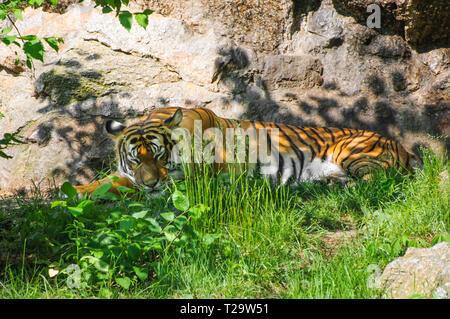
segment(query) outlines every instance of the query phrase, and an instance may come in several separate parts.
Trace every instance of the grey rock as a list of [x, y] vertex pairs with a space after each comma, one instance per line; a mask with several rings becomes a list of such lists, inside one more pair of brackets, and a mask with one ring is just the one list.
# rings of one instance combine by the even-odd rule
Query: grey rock
[[382, 14], [382, 24], [399, 35], [404, 35], [404, 39], [409, 43], [415, 46], [422, 47], [442, 43], [444, 46], [449, 44], [450, 24], [450, 2], [446, 0], [432, 0], [428, 1], [418, 0], [350, 0], [333, 0], [334, 4], [339, 11], [344, 12], [353, 16], [361, 23], [365, 23], [368, 16], [367, 9], [368, 5], [372, 4], [376, 4], [380, 6]]
[[309, 88], [322, 85], [323, 81], [321, 76], [323, 72], [322, 64], [319, 59], [308, 56], [299, 56], [278, 55], [274, 56], [265, 56], [264, 65], [263, 77], [267, 84], [268, 88], [290, 87]]
[[449, 298], [450, 294], [450, 243], [446, 242], [442, 242], [430, 248], [408, 248], [404, 256], [397, 259], [387, 265], [379, 280], [379, 287], [384, 290], [387, 297], [392, 298], [408, 298], [414, 295], [421, 295], [427, 297]]

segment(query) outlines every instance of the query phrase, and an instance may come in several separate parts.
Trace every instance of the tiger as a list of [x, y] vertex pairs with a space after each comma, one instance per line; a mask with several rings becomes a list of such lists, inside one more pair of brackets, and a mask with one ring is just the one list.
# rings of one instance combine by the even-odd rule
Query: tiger
[[[178, 129], [182, 129], [187, 134], [192, 136], [196, 129], [202, 133], [212, 130], [216, 134], [229, 134], [230, 130], [254, 133], [251, 140], [247, 137], [246, 152], [251, 147], [256, 147], [256, 159], [250, 163], [244, 153], [244, 161], [226, 164], [230, 154], [223, 151], [215, 155], [214, 170], [226, 172], [228, 165], [245, 165], [249, 171], [259, 171], [262, 175], [283, 183], [290, 181], [300, 182], [327, 179], [345, 182], [354, 179], [370, 179], [374, 170], [396, 168], [409, 173], [417, 163], [417, 157], [395, 141], [377, 133], [361, 129], [355, 129], [331, 127], [303, 127], [280, 123], [248, 120], [238, 120], [219, 117], [211, 109], [203, 108], [166, 107], [154, 110], [134, 123], [127, 126], [115, 120], [108, 120], [105, 124], [106, 132], [116, 141], [117, 172], [107, 177], [86, 185], [74, 186], [80, 194], [91, 194], [100, 186], [106, 183], [111, 183], [110, 192], [119, 193], [122, 186], [132, 189], [143, 189], [150, 192], [162, 190], [171, 178], [182, 178], [179, 165], [174, 165], [176, 157], [175, 152], [179, 153], [181, 148], [173, 137], [173, 133]], [[269, 160], [261, 158], [261, 148], [267, 149]], [[266, 136], [259, 134], [255, 132], [265, 132]]]

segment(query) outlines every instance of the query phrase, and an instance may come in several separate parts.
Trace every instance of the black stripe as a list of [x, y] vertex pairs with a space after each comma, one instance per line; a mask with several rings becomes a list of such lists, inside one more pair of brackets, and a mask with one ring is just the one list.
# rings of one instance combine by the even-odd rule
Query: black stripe
[[345, 132], [346, 131], [341, 128], [336, 128], [339, 130], [344, 134], [342, 135], [349, 135]]
[[332, 144], [336, 143], [335, 142], [335, 137], [333, 132], [327, 127], [323, 127], [324, 130], [330, 134], [332, 140]]
[[[358, 149], [356, 145], [355, 147], [351, 149], [350, 154], [341, 161], [341, 163], [344, 163], [349, 157], [358, 152], [359, 152], [363, 151], [364, 147], [363, 149], [359, 148]], [[371, 139], [376, 133], [372, 133], [368, 138], [358, 143], [359, 144], [363, 143]], [[366, 152], [367, 151], [363, 152], [366, 153]]]
[[194, 112], [200, 116], [200, 119], [203, 119], [202, 115], [196, 110], [194, 109], [188, 109]]
[[[275, 125], [285, 136], [290, 144], [291, 144], [292, 148], [294, 151], [299, 160], [300, 164], [300, 173], [299, 177], [300, 177], [303, 170], [304, 160], [304, 155], [302, 151], [301, 151], [291, 139], [283, 130], [278, 124], [275, 124]], [[294, 164], [294, 168], [296, 171], [296, 168]], [[297, 175], [295, 175], [296, 177], [297, 179]], [[295, 131], [294, 133], [296, 133]]]
[[229, 119], [224, 119], [229, 127], [230, 128], [234, 128], [234, 126], [231, 120]]
[[[275, 178], [279, 178], [280, 172], [284, 167], [284, 160], [279, 151], [279, 149], [277, 150], [278, 158], [277, 164], [278, 166], [277, 175], [279, 175]], [[272, 147], [272, 142], [269, 134], [267, 134], [267, 139], [269, 146], [269, 147], [271, 151], [270, 156], [272, 157], [273, 152]], [[264, 126], [264, 125], [261, 121], [260, 124]]]
[[395, 141], [391, 140], [391, 143], [394, 147], [395, 145], [395, 153], [397, 157], [397, 158], [394, 159], [395, 162], [400, 162], [400, 157], [398, 149], [398, 145]]
[[208, 119], [210, 122], [208, 126], [208, 127], [213, 126], [214, 126], [214, 117], [209, 113], [207, 109], [203, 109], [201, 110], [207, 114], [205, 115], [209, 118]]
[[293, 167], [294, 173], [294, 178], [295, 180], [299, 177], [297, 177], [297, 172], [296, 163], [294, 159], [292, 157], [291, 159], [291, 163]]
[[366, 151], [366, 153], [369, 153], [374, 150], [376, 146], [382, 138], [382, 136], [380, 135], [377, 140], [372, 146], [369, 150]]
[[[312, 156], [311, 161], [316, 158], [317, 153], [318, 152], [320, 152], [320, 146], [316, 139], [314, 138], [306, 132], [303, 128], [299, 127], [297, 128], [302, 131], [305, 135], [315, 143], [317, 147], [317, 152], [315, 150], [314, 152], [314, 156]], [[311, 145], [311, 150], [312, 148], [312, 147], [311, 143], [308, 143], [308, 145]]]
[[[272, 145], [270, 137], [267, 129], [262, 122], [257, 122], [260, 124], [261, 124], [266, 131], [267, 140], [268, 146], [270, 150], [270, 156], [272, 156]], [[254, 129], [257, 134], [258, 137], [259, 135], [259, 130], [256, 128], [255, 121], [250, 121]], [[257, 152], [259, 153], [259, 151]], [[259, 158], [259, 154], [258, 155]]]
[[327, 142], [326, 147], [323, 153], [321, 160], [324, 161], [325, 161], [327, 156], [327, 152], [329, 148], [329, 146]]
[[321, 136], [317, 132], [313, 127], [310, 127], [310, 130], [315, 134], [316, 134], [319, 139], [322, 143], [326, 143], [325, 142]]
[[[348, 137], [349, 141], [348, 143], [343, 143], [341, 148], [338, 154], [335, 158], [336, 162], [337, 162], [343, 149], [344, 149], [344, 145], [346, 147], [352, 142], [353, 142], [356, 137], [360, 137], [358, 136], [362, 134], [360, 133], [356, 134], [355, 136], [351, 135]], [[364, 131], [361, 132], [364, 133]], [[342, 161], [341, 162], [342, 164]]]
[[[289, 128], [295, 133], [297, 138], [298, 138], [300, 142], [309, 147], [311, 153], [311, 157], [310, 161], [311, 161], [316, 157], [316, 153], [314, 149], [311, 144], [306, 142], [306, 141], [302, 139], [300, 135], [295, 129], [298, 129], [304, 131], [299, 127], [294, 127], [294, 128], [290, 125], [284, 125]], [[311, 138], [308, 134], [305, 133], [307, 136]]]

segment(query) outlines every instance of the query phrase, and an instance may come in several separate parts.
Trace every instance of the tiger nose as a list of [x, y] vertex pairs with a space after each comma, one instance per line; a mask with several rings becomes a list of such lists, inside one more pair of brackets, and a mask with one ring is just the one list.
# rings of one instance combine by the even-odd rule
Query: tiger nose
[[142, 145], [139, 149], [139, 153], [142, 155], [146, 155], [147, 153], [147, 149], [145, 148], [146, 147]]
[[154, 177], [150, 176], [144, 176], [143, 180], [142, 180], [145, 185], [148, 186], [153, 186], [157, 183], [158, 179]]

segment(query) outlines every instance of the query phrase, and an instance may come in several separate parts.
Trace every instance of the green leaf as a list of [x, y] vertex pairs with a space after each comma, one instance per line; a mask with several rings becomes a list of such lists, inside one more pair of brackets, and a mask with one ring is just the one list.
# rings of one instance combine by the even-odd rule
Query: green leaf
[[97, 188], [92, 194], [92, 196], [96, 197], [97, 196], [103, 195], [108, 192], [111, 187], [112, 187], [112, 183], [105, 183]]
[[86, 260], [91, 264], [98, 270], [104, 272], [108, 272], [109, 268], [109, 265], [104, 261], [96, 257], [87, 255], [89, 256], [84, 256], [79, 260], [81, 261]]
[[182, 215], [175, 218], [174, 223], [174, 224], [177, 228], [181, 230], [187, 222], [187, 218], [183, 215]]
[[5, 34], [9, 33], [12, 29], [11, 27], [6, 27], [2, 29], [1, 34]]
[[125, 231], [131, 228], [134, 224], [134, 220], [130, 218], [126, 218], [128, 219], [124, 219], [119, 222], [119, 227]]
[[174, 241], [178, 233], [177, 229], [172, 225], [170, 225], [166, 227], [164, 231], [164, 235], [167, 239], [170, 242]]
[[43, 62], [44, 52], [44, 47], [42, 43], [39, 39], [35, 39], [24, 43], [23, 48], [24, 51], [28, 58], [29, 57], [39, 60]]
[[113, 211], [115, 212], [111, 212], [110, 215], [111, 217], [115, 219], [119, 219], [122, 215], [122, 212], [120, 211]]
[[208, 246], [214, 243], [220, 236], [219, 234], [205, 234], [203, 238], [203, 242]]
[[113, 193], [109, 192], [106, 193], [98, 196], [99, 199], [109, 200], [112, 201], [116, 200], [120, 200], [120, 197]]
[[142, 13], [139, 13], [135, 14], [135, 19], [138, 24], [145, 29], [148, 25], [148, 15]]
[[41, 5], [44, 1], [45, 0], [28, 0], [29, 5], [37, 7]]
[[119, 257], [123, 252], [123, 248], [115, 246], [110, 248], [111, 252], [114, 257]]
[[120, 285], [121, 287], [125, 289], [129, 289], [130, 285], [131, 285], [131, 281], [130, 278], [126, 277], [122, 277], [124, 278], [117, 278], [115, 279], [116, 283]]
[[36, 40], [37, 38], [37, 36], [35, 35], [30, 35], [26, 36], [23, 36], [18, 38], [24, 41]]
[[18, 20], [23, 21], [22, 10], [18, 9], [14, 9], [16, 10], [13, 10], [13, 12], [15, 16]]
[[190, 208], [189, 211], [189, 215], [191, 216], [192, 220], [199, 220], [204, 212], [206, 212], [209, 208], [206, 206], [202, 204], [199, 204], [195, 206]]
[[102, 8], [102, 12], [105, 14], [106, 14], [113, 11], [113, 9], [111, 7], [107, 6], [106, 6]]
[[93, 210], [94, 204], [95, 202], [91, 200], [84, 200], [76, 206], [79, 208], [82, 208], [84, 213], [88, 213]]
[[7, 154], [0, 150], [0, 157], [8, 159], [11, 159], [12, 157], [7, 155]]
[[173, 212], [165, 212], [167, 213], [162, 213], [160, 214], [163, 219], [169, 222], [173, 221], [175, 216]]
[[149, 9], [145, 9], [147, 10], [144, 10], [143, 14], [147, 15], [147, 16], [153, 13], [154, 13], [154, 11]]
[[183, 193], [178, 190], [176, 190], [172, 195], [172, 201], [175, 207], [180, 210], [183, 211], [187, 210], [189, 207], [189, 198]]
[[163, 230], [162, 229], [158, 222], [153, 218], [146, 218], [146, 220], [150, 222], [150, 226], [149, 224], [148, 229], [152, 232], [159, 233]]
[[5, 10], [1, 9], [0, 10], [0, 18], [1, 20], [5, 20], [7, 16], [7, 12]]
[[135, 202], [128, 205], [129, 208], [138, 207], [144, 207], [144, 204]]
[[131, 213], [131, 216], [137, 219], [141, 219], [145, 217], [149, 211], [150, 210], [144, 210], [142, 211], [133, 213], [132, 215]]
[[5, 36], [1, 37], [1, 41], [8, 46], [9, 45], [14, 42], [17, 37], [18, 36], [12, 35], [14, 36]]
[[52, 5], [56, 7], [58, 3], [58, 0], [49, 0], [49, 1]]
[[126, 11], [122, 11], [119, 15], [119, 20], [122, 26], [129, 32], [130, 32], [132, 25], [132, 15], [130, 12]]
[[51, 208], [58, 207], [67, 207], [67, 202], [65, 201], [54, 201], [51, 206]]
[[69, 182], [65, 182], [61, 187], [61, 191], [70, 199], [77, 195], [77, 191]]
[[102, 287], [101, 289], [100, 287], [99, 293], [100, 294], [98, 294], [100, 298], [104, 299], [108, 299], [112, 298], [113, 293], [108, 289], [104, 287]]
[[123, 186], [118, 186], [116, 189], [121, 192], [124, 193], [134, 193], [135, 191], [136, 190]]
[[117, 12], [118, 13], [119, 13], [120, 9], [122, 6], [122, 1], [118, 0], [112, 0], [113, 4], [114, 3], [113, 7], [116, 8]]
[[77, 207], [68, 207], [68, 209], [73, 216], [76, 217], [77, 217], [83, 214], [83, 208]]
[[127, 252], [129, 257], [133, 260], [134, 260], [138, 259], [141, 253], [141, 249], [139, 245], [137, 243], [133, 243], [127, 247]]
[[143, 281], [147, 280], [148, 276], [148, 269], [143, 267], [137, 267], [133, 266], [133, 269], [138, 278]]
[[114, 175], [108, 175], [107, 178], [114, 180], [112, 181], [116, 181], [120, 178], [118, 176]]
[[59, 47], [58, 45], [59, 43], [63, 43], [63, 39], [62, 38], [54, 37], [47, 37], [49, 38], [44, 38], [44, 39], [49, 45], [52, 48], [57, 52], [59, 51]]

